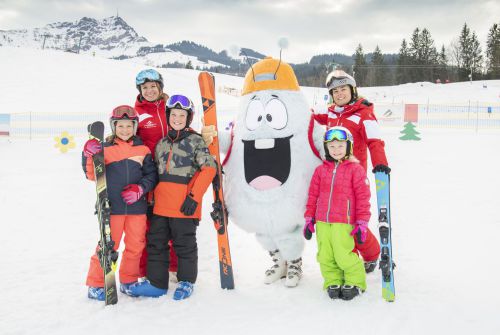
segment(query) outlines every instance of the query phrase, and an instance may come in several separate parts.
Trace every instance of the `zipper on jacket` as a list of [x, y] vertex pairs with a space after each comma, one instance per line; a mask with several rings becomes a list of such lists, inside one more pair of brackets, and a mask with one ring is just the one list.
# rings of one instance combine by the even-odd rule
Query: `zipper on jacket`
[[[126, 167], [126, 185], [129, 185], [129, 159], [125, 159]], [[128, 204], [125, 204], [125, 215], [128, 215]]]
[[335, 167], [332, 175], [330, 192], [329, 197], [329, 199], [327, 213], [326, 219], [328, 223], [330, 222], [329, 219], [331, 204], [332, 197], [333, 191], [334, 180], [335, 178], [336, 172], [338, 165], [338, 163], [335, 163]]
[[155, 102], [156, 106], [156, 109], [159, 121], [160, 121], [161, 128], [162, 134], [162, 138], [165, 137], [164, 129], [161, 117], [159, 112], [159, 108], [158, 108], [161, 103], [159, 100], [156, 104]]
[[347, 223], [350, 224], [350, 201], [348, 198], [347, 203]]
[[173, 150], [174, 142], [171, 142], [170, 144], [169, 153], [169, 157], [168, 155], [165, 171], [168, 175], [169, 172], [168, 169], [171, 158], [173, 154]]

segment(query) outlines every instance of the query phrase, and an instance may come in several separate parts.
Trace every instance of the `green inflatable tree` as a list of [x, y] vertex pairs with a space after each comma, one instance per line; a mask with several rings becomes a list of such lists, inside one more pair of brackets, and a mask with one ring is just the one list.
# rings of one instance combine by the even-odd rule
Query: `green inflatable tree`
[[404, 125], [404, 129], [399, 133], [401, 133], [405, 135], [401, 137], [398, 139], [405, 140], [414, 140], [418, 141], [422, 139], [417, 136], [419, 134], [421, 134], [414, 128], [416, 127], [412, 122], [408, 122]]

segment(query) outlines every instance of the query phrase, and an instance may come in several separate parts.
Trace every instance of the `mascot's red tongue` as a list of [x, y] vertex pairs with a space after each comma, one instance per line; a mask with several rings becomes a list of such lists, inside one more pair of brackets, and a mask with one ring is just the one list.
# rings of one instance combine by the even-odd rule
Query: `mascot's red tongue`
[[265, 175], [264, 176], [260, 176], [252, 180], [249, 184], [254, 188], [258, 190], [267, 190], [281, 186], [282, 184], [280, 181], [272, 177]]

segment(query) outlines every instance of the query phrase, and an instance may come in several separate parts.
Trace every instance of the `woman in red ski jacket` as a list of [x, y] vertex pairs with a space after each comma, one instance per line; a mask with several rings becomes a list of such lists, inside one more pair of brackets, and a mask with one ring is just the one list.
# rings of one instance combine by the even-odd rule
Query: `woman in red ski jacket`
[[[153, 69], [147, 69], [139, 72], [136, 77], [136, 86], [139, 92], [135, 102], [135, 108], [139, 114], [139, 122], [137, 134], [150, 150], [154, 158], [156, 144], [168, 134], [168, 126], [165, 109], [165, 104], [169, 97], [163, 90], [164, 86], [163, 78], [159, 72]], [[171, 273], [170, 278], [174, 281], [176, 280], [177, 266], [178, 261], [175, 251], [170, 242], [170, 259], [169, 272]], [[150, 205], [148, 209], [148, 230], [153, 209], [153, 191], [148, 196], [148, 200]], [[141, 271], [145, 277], [146, 272], [147, 258], [146, 249], [141, 262]]]

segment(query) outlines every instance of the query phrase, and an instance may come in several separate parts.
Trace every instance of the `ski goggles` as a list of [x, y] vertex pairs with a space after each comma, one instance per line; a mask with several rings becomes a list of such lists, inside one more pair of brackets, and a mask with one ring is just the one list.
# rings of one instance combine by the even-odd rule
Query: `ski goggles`
[[335, 140], [340, 141], [346, 141], [350, 138], [349, 137], [346, 131], [342, 129], [334, 128], [330, 128], [332, 129], [327, 130], [324, 137], [324, 142], [330, 142]]
[[145, 69], [147, 70], [143, 70], [137, 74], [136, 79], [136, 86], [141, 85], [148, 81], [162, 82], [162, 79], [160, 74], [156, 70], [150, 69]]
[[113, 118], [120, 119], [124, 118], [133, 119], [138, 117], [138, 115], [135, 109], [130, 106], [125, 105], [121, 105], [113, 109], [111, 117]]
[[183, 95], [174, 95], [170, 97], [169, 98], [166, 103], [166, 107], [170, 109], [175, 108], [180, 108], [185, 110], [194, 111], [194, 106], [191, 100], [185, 96]]

